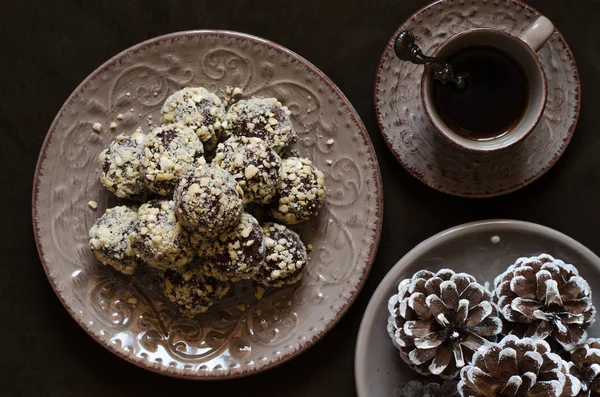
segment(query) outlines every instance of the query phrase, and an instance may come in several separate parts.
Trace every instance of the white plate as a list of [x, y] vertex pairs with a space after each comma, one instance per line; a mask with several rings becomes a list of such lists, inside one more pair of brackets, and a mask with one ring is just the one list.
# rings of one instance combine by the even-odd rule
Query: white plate
[[[493, 279], [519, 257], [547, 253], [577, 267], [581, 275], [593, 285], [593, 280], [600, 279], [600, 258], [580, 243], [565, 235], [547, 227], [531, 223], [511, 220], [489, 220], [461, 225], [442, 232], [422, 242], [407, 254], [389, 271], [376, 290], [369, 303], [360, 327], [355, 356], [355, 372], [357, 392], [360, 397], [376, 396], [381, 397], [393, 397], [394, 389], [403, 385], [417, 376], [401, 359], [386, 330], [388, 315], [387, 303], [390, 296], [397, 291], [397, 285], [403, 279], [409, 277], [420, 269], [438, 270], [442, 268], [450, 268], [456, 271], [469, 273], [475, 276], [482, 284], [486, 282], [493, 283]], [[600, 337], [600, 322], [588, 329], [591, 337]], [[600, 306], [600, 289], [593, 300], [596, 307]]]

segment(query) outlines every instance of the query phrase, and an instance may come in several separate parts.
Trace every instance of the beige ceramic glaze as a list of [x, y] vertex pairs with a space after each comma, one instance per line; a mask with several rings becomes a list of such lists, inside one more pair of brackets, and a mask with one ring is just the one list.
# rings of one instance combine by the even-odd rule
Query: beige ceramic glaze
[[[219, 31], [195, 31], [162, 36], [132, 47], [104, 64], [79, 86], [63, 106], [51, 127], [40, 154], [34, 183], [33, 210], [35, 234], [41, 259], [50, 281], [69, 313], [93, 338], [116, 354], [142, 367], [169, 375], [197, 379], [240, 377], [268, 369], [295, 356], [316, 342], [343, 316], [362, 287], [375, 255], [380, 235], [382, 214], [382, 189], [377, 161], [366, 130], [352, 106], [335, 85], [315, 67], [299, 56], [271, 42], [243, 34]], [[325, 204], [317, 218], [298, 228], [305, 242], [314, 245], [305, 276], [298, 286], [268, 292], [259, 301], [251, 284], [238, 283], [226, 301], [193, 320], [184, 318], [162, 295], [156, 275], [140, 271], [132, 278], [119, 275], [98, 263], [88, 248], [88, 230], [105, 208], [117, 205], [117, 200], [100, 186], [98, 175], [97, 155], [118, 133], [132, 133], [138, 125], [147, 132], [159, 119], [161, 105], [168, 95], [183, 87], [201, 85], [222, 95], [226, 85], [243, 87], [246, 95], [275, 96], [290, 108], [299, 139], [294, 148], [300, 155], [309, 157], [326, 175], [327, 194]], [[103, 125], [102, 133], [95, 133], [91, 127], [97, 122]], [[88, 207], [88, 201], [98, 201], [97, 211]], [[113, 120], [119, 125], [114, 131], [108, 127]], [[325, 143], [334, 138], [333, 146]]]
[[423, 67], [401, 61], [394, 55], [393, 42], [400, 30], [411, 30], [424, 53], [431, 54], [449, 38], [467, 30], [486, 28], [498, 29], [518, 37], [539, 18], [539, 12], [517, 0], [441, 0], [418, 11], [405, 22], [391, 38], [383, 53], [378, 70], [375, 89], [375, 102], [379, 125], [386, 142], [400, 163], [414, 176], [432, 188], [453, 195], [468, 197], [487, 197], [505, 194], [523, 187], [542, 176], [560, 157], [570, 142], [579, 116], [581, 90], [578, 73], [572, 53], [562, 35], [557, 30], [537, 53], [547, 79], [547, 98], [544, 112], [535, 129], [525, 138], [511, 147], [490, 153], [469, 152], [452, 144], [438, 134], [426, 114], [421, 98], [421, 81]]

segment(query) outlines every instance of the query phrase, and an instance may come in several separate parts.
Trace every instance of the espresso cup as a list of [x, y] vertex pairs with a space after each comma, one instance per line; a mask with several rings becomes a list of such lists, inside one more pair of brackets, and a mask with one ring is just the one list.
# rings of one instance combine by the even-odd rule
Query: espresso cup
[[[481, 152], [491, 152], [509, 147], [524, 139], [535, 129], [542, 116], [546, 105], [547, 93], [547, 80], [541, 63], [536, 53], [552, 35], [554, 28], [552, 22], [542, 15], [522, 34], [518, 37], [500, 30], [485, 28], [478, 28], [458, 33], [441, 44], [432, 56], [451, 61], [454, 54], [467, 54], [472, 49], [490, 49], [506, 55], [520, 68], [529, 90], [527, 98], [513, 98], [509, 97], [474, 107], [479, 110], [470, 113], [468, 108], [462, 109], [456, 104], [452, 104], [463, 117], [478, 117], [483, 124], [488, 116], [491, 121], [501, 111], [511, 111], [507, 106], [518, 106], [522, 104], [522, 113], [509, 128], [496, 136], [490, 136], [480, 139], [475, 137], [478, 131], [472, 131], [472, 135], [468, 136], [449, 121], [440, 105], [439, 82], [435, 81], [431, 73], [424, 73], [422, 79], [422, 99], [424, 108], [434, 127], [443, 138], [462, 149]], [[501, 91], [503, 87], [493, 87]]]

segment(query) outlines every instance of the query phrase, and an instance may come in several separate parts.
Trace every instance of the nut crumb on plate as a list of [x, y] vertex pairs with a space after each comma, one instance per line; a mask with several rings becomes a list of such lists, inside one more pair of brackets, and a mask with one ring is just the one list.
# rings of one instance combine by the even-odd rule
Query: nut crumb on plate
[[262, 287], [258, 285], [256, 287], [256, 291], [254, 295], [255, 297], [255, 299], [260, 300], [262, 299], [266, 290]]

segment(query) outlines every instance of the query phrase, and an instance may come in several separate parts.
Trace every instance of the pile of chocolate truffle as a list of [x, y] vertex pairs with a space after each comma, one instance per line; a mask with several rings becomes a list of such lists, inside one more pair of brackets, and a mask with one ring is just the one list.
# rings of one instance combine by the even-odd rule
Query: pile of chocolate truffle
[[[298, 235], [286, 226], [307, 220], [318, 213], [324, 198], [324, 175], [306, 158], [284, 156], [295, 137], [289, 110], [274, 98], [241, 99], [242, 90], [228, 88], [223, 99], [202, 87], [182, 89], [169, 97], [162, 108], [161, 125], [146, 135], [139, 129], [129, 136], [118, 135], [100, 155], [100, 177], [102, 184], [119, 198], [136, 201], [136, 205], [123, 205], [107, 209], [91, 228], [89, 245], [99, 261], [125, 274], [132, 275], [140, 265], [158, 270], [163, 275], [165, 295], [178, 306], [184, 315], [192, 317], [203, 312], [228, 293], [232, 281], [251, 280], [268, 287], [281, 287], [299, 282], [307, 261], [307, 249]], [[253, 207], [268, 215], [262, 224], [250, 213]]]
[[446, 269], [435, 272], [423, 270], [400, 282], [398, 290], [389, 300], [388, 332], [401, 357], [413, 370], [426, 377], [424, 381], [414, 380], [397, 390], [396, 395], [410, 397], [459, 395], [465, 397], [492, 396], [591, 396], [600, 394], [600, 339], [589, 338], [586, 330], [594, 323], [596, 313], [589, 284], [581, 277], [575, 267], [549, 255], [542, 255], [519, 259], [495, 279], [493, 291], [489, 291], [472, 276]]

